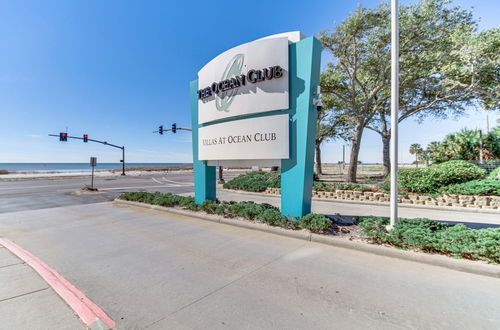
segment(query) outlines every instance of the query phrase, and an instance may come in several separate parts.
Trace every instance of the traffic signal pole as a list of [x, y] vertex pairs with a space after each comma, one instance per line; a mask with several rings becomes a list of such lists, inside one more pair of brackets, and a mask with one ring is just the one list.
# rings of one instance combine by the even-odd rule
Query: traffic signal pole
[[[187, 128], [177, 127], [177, 126], [174, 122], [171, 129], [166, 129], [162, 128], [165, 126], [161, 125], [160, 125], [158, 130], [157, 131], [153, 131], [153, 133], [159, 133], [161, 136], [165, 132], [171, 131], [176, 134], [177, 130], [193, 131], [192, 130], [191, 128]], [[218, 177], [218, 183], [222, 184], [225, 183], [224, 179], [223, 178], [223, 167], [221, 166], [219, 166]]]
[[[109, 143], [107, 141], [103, 141], [92, 139], [87, 137], [86, 140], [88, 141], [102, 144], [117, 148], [122, 150], [122, 161], [121, 159], [122, 165], [122, 174], [120, 175], [126, 175], [125, 172], [125, 148], [124, 146], [120, 146]], [[82, 137], [72, 136], [66, 135], [66, 139], [70, 138], [73, 139], [84, 140], [84, 138]], [[60, 137], [60, 135], [53, 134], [49, 134], [49, 136]]]

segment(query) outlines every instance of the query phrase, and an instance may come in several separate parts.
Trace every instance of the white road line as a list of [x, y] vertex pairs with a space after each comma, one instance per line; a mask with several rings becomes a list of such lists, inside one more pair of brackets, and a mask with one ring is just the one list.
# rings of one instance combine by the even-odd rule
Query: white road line
[[164, 177], [161, 178], [166, 182], [180, 185], [192, 186], [194, 184], [188, 183], [177, 182], [175, 181], [169, 180]]
[[155, 182], [161, 184], [162, 184], [164, 183], [154, 178], [150, 178]]
[[130, 189], [136, 189], [155, 188], [163, 188], [180, 187], [195, 186], [193, 185], [163, 185], [159, 186], [141, 186], [123, 187], [108, 188], [98, 189], [101, 191], [113, 190]]

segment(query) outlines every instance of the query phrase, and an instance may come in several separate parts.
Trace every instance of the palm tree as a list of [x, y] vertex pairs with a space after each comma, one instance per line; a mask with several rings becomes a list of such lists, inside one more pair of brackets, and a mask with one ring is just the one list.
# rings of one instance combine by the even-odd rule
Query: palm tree
[[431, 159], [432, 163], [435, 163], [442, 162], [448, 160], [445, 154], [445, 149], [446, 149], [442, 142], [434, 141], [428, 144], [426, 151], [427, 154], [430, 161]]
[[420, 144], [416, 143], [414, 144], [412, 144], [409, 149], [410, 154], [415, 155], [415, 159], [416, 167], [418, 167], [418, 161], [419, 157], [423, 150]]

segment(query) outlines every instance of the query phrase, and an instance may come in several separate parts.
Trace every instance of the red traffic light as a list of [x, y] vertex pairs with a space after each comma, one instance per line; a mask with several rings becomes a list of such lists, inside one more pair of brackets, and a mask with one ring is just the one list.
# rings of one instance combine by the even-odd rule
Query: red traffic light
[[83, 142], [88, 142], [88, 136], [89, 135], [85, 134], [83, 136]]
[[60, 132], [59, 136], [60, 140], [61, 141], [62, 141], [66, 142], [67, 140], [67, 133], [63, 132]]

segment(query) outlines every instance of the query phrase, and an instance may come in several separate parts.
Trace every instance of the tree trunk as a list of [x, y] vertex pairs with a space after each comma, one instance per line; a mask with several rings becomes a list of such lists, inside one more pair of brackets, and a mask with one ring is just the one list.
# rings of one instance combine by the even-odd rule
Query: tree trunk
[[320, 150], [321, 141], [316, 140], [315, 149], [316, 162], [315, 165], [315, 171], [318, 176], [322, 174], [321, 154], [321, 148]]
[[364, 124], [359, 124], [356, 128], [352, 141], [351, 151], [350, 156], [349, 166], [346, 179], [347, 182], [356, 182], [357, 169], [359, 152], [360, 148], [361, 140], [364, 128]]
[[388, 176], [390, 172], [391, 163], [390, 158], [390, 135], [381, 134], [383, 146], [383, 162], [384, 170], [383, 174], [385, 178]]

